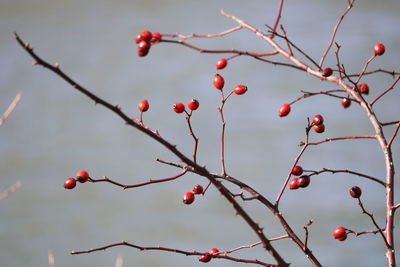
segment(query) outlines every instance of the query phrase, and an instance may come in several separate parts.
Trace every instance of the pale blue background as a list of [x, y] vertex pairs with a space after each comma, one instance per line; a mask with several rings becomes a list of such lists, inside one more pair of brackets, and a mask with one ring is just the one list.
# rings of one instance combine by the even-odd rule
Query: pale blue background
[[[143, 29], [168, 33], [215, 33], [237, 25], [219, 14], [221, 7], [262, 30], [265, 23], [273, 24], [278, 1], [190, 1], [174, 0], [152, 1], [97, 1], [1, 0], [0, 5], [0, 107], [1, 113], [17, 93], [22, 92], [21, 103], [0, 130], [0, 191], [21, 180], [24, 186], [10, 197], [0, 202], [0, 266], [47, 266], [47, 251], [54, 251], [57, 266], [113, 266], [116, 256], [122, 252], [126, 266], [200, 266], [196, 258], [162, 252], [141, 252], [134, 249], [120, 247], [86, 255], [70, 256], [69, 251], [100, 246], [123, 240], [147, 246], [160, 245], [180, 249], [206, 251], [213, 246], [224, 250], [258, 241], [255, 236], [213, 188], [189, 207], [180, 202], [181, 195], [197, 183], [205, 184], [206, 180], [189, 174], [179, 181], [123, 191], [109, 184], [84, 184], [69, 192], [62, 188], [63, 180], [81, 169], [87, 169], [94, 178], [106, 175], [124, 183], [137, 183], [152, 178], [161, 178], [175, 175], [178, 170], [156, 163], [154, 158], [176, 159], [155, 142], [131, 128], [124, 126], [120, 119], [70, 88], [64, 81], [40, 67], [31, 67], [32, 60], [13, 40], [13, 31], [17, 31], [38, 53], [51, 62], [60, 62], [62, 68], [81, 84], [112, 103], [119, 104], [128, 115], [139, 116], [136, 107], [139, 100], [148, 98], [151, 106], [144, 120], [185, 153], [191, 155], [192, 143], [183, 117], [170, 111], [171, 103], [197, 98], [200, 102], [200, 108], [193, 117], [193, 127], [200, 138], [199, 161], [215, 172], [219, 171], [219, 144], [220, 122], [216, 107], [220, 98], [211, 83], [218, 55], [204, 54], [175, 45], [165, 44], [154, 46], [146, 58], [137, 57], [134, 36]], [[228, 173], [255, 187], [269, 198], [274, 199], [298, 150], [297, 143], [303, 139], [306, 118], [317, 113], [325, 114], [327, 130], [323, 135], [312, 135], [313, 140], [335, 136], [372, 133], [372, 128], [356, 104], [344, 111], [338, 100], [320, 96], [296, 103], [289, 117], [282, 119], [277, 116], [278, 105], [299, 97], [301, 90], [319, 91], [336, 88], [292, 69], [271, 66], [245, 57], [234, 59], [222, 72], [228, 88], [240, 83], [248, 85], [249, 91], [243, 96], [235, 96], [226, 104], [227, 137], [226, 162]], [[360, 231], [373, 229], [370, 220], [361, 214], [357, 202], [348, 196], [347, 189], [356, 184], [362, 187], [366, 207], [375, 214], [379, 223], [384, 225], [384, 192], [381, 186], [344, 174], [326, 175], [313, 178], [309, 188], [286, 193], [281, 204], [282, 211], [299, 235], [303, 236], [302, 226], [311, 218], [315, 221], [310, 230], [310, 247], [325, 266], [385, 266], [383, 243], [379, 236], [350, 236], [346, 242], [337, 242], [331, 237], [332, 229], [341, 225]], [[399, 69], [400, 51], [400, 4], [397, 0], [383, 1], [359, 0], [339, 30], [337, 41], [342, 44], [342, 61], [350, 72], [359, 72], [376, 42], [384, 42], [388, 52], [371, 64], [371, 68]], [[332, 29], [348, 1], [309, 1], [286, 1], [282, 20], [291, 39], [317, 59], [325, 48]], [[300, 162], [305, 169], [349, 168], [380, 177], [384, 176], [382, 153], [374, 140], [351, 142], [347, 141], [310, 148]], [[197, 45], [217, 49], [235, 48], [256, 51], [270, 51], [268, 46], [252, 34], [243, 30], [223, 39], [194, 40]], [[243, 203], [265, 230], [270, 237], [284, 233], [270, 213], [257, 203]], [[385, 102], [376, 104], [377, 113], [382, 121], [399, 120], [399, 95], [398, 87], [385, 97]], [[311, 266], [298, 248], [288, 241], [273, 243], [292, 266]], [[379, 74], [365, 80], [371, 87], [370, 100], [393, 82], [388, 75]], [[259, 247], [232, 255], [269, 261], [270, 257]], [[209, 266], [240, 266], [229, 261], [213, 260]], [[399, 164], [399, 141], [393, 143], [395, 163]], [[326, 65], [334, 66], [335, 61], [332, 52], [326, 60]], [[399, 249], [400, 238], [397, 230], [395, 247]], [[387, 135], [391, 135], [393, 127], [388, 127]]]

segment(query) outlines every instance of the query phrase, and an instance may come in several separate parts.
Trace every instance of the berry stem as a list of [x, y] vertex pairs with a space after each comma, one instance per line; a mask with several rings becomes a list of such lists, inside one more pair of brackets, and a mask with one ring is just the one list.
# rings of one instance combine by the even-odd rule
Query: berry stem
[[186, 118], [188, 126], [190, 133], [194, 140], [194, 145], [193, 154], [193, 162], [196, 163], [197, 163], [197, 153], [198, 147], [199, 137], [197, 137], [194, 133], [193, 129], [192, 128], [191, 121], [192, 111], [190, 111], [190, 113], [185, 112], [189, 115]]

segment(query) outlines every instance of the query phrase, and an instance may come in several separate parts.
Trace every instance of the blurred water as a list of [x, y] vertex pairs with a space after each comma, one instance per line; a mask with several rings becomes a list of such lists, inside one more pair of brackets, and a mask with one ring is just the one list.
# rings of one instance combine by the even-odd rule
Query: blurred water
[[[214, 189], [190, 206], [181, 204], [180, 196], [197, 183], [206, 184], [205, 180], [189, 174], [183, 180], [124, 191], [107, 184], [85, 184], [70, 192], [62, 188], [63, 179], [85, 168], [95, 177], [106, 175], [124, 183], [133, 183], [175, 175], [178, 170], [155, 163], [155, 158], [175, 160], [172, 155], [138, 132], [123, 125], [117, 117], [73, 90], [57, 77], [39, 67], [30, 67], [31, 59], [13, 40], [13, 31], [17, 31], [38, 53], [51, 62], [60, 62], [62, 68], [81, 84], [136, 117], [136, 103], [145, 97], [150, 100], [151, 110], [145, 114], [145, 121], [185, 153], [191, 154], [192, 140], [188, 134], [183, 117], [169, 111], [171, 103], [197, 97], [202, 105], [193, 117], [193, 127], [200, 138], [199, 161], [215, 172], [219, 171], [218, 137], [220, 132], [219, 118], [216, 109], [220, 97], [210, 85], [218, 55], [199, 54], [186, 48], [165, 44], [154, 46], [147, 58], [137, 58], [133, 37], [144, 29], [170, 33], [215, 33], [236, 25], [219, 14], [221, 8], [262, 29], [265, 23], [273, 24], [276, 4], [262, 1], [181, 1], [175, 0], [153, 1], [92, 1], [1, 0], [0, 13], [0, 84], [1, 90], [0, 107], [3, 111], [18, 92], [22, 92], [22, 100], [8, 121], [0, 129], [0, 191], [21, 180], [24, 186], [0, 204], [0, 266], [47, 266], [47, 252], [53, 250], [57, 266], [113, 266], [116, 256], [122, 251], [126, 266], [193, 266], [197, 264], [197, 258], [158, 252], [144, 252], [122, 247], [87, 255], [71, 256], [68, 251], [92, 248], [123, 240], [147, 246], [160, 245], [181, 249], [205, 251], [212, 247], [227, 249], [257, 241], [255, 237]], [[232, 97], [226, 106], [227, 134], [227, 167], [229, 173], [244, 180], [273, 200], [298, 149], [296, 145], [303, 137], [306, 117], [318, 113], [324, 114], [327, 121], [327, 132], [315, 138], [371, 133], [371, 127], [356, 105], [345, 111], [334, 101], [321, 96], [298, 103], [288, 118], [280, 119], [276, 114], [278, 106], [299, 96], [301, 90], [319, 90], [333, 87], [295, 71], [263, 64], [247, 58], [237, 58], [222, 72], [229, 87], [241, 82], [249, 86], [249, 92], [241, 97]], [[373, 228], [347, 193], [349, 187], [358, 183], [364, 191], [366, 206], [379, 217], [382, 213], [384, 193], [381, 187], [348, 175], [320, 175], [309, 188], [285, 194], [280, 208], [301, 235], [303, 225], [310, 219], [316, 220], [311, 229], [310, 247], [325, 266], [385, 266], [383, 245], [378, 236], [350, 237], [348, 241], [339, 243], [331, 238], [332, 229], [341, 224], [360, 231]], [[342, 44], [342, 61], [350, 72], [358, 72], [376, 42], [384, 42], [388, 52], [372, 64], [371, 68], [399, 69], [399, 2], [395, 0], [381, 2], [366, 0], [359, 1], [344, 22], [336, 40]], [[287, 1], [283, 16], [283, 22], [291, 38], [317, 59], [324, 49], [339, 15], [345, 8], [347, 1], [310, 1]], [[378, 146], [370, 140], [329, 144], [308, 150], [300, 162], [306, 169], [335, 168], [351, 168], [379, 177], [384, 175], [383, 162]], [[195, 40], [195, 44], [216, 48], [244, 48], [265, 52], [265, 44], [251, 34], [243, 31], [223, 39]], [[264, 227], [268, 236], [283, 234], [274, 219], [263, 207], [256, 204], [243, 203]], [[399, 90], [395, 90], [376, 108], [383, 121], [397, 120], [399, 112]], [[293, 244], [281, 240], [275, 245], [294, 266], [309, 266], [308, 262]], [[393, 82], [387, 75], [365, 79], [371, 86], [371, 99]], [[236, 254], [248, 258], [270, 259], [261, 248]], [[234, 263], [214, 259], [214, 266], [239, 266]], [[397, 140], [394, 145], [394, 156], [398, 165], [399, 145]], [[336, 60], [331, 53], [325, 64], [334, 66]], [[384, 219], [377, 219], [383, 225]]]

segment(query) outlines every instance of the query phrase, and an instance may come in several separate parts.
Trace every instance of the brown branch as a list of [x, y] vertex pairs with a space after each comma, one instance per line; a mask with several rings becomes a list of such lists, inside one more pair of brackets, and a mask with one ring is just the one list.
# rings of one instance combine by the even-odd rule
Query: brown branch
[[307, 148], [309, 143], [309, 135], [310, 127], [309, 125], [306, 129], [306, 133], [304, 145], [298, 154], [295, 158], [293, 163], [287, 175], [279, 193], [278, 194], [275, 202], [275, 206], [278, 207], [279, 205], [280, 200], [286, 188], [292, 174], [292, 169], [293, 171], [294, 166], [296, 166], [301, 157]]
[[[333, 97], [342, 99], [344, 97], [339, 95], [334, 94], [332, 93], [339, 92], [345, 92], [344, 90], [340, 89], [336, 89], [332, 90], [323, 91], [315, 92], [310, 92], [302, 90], [300, 91], [304, 94], [289, 103], [291, 105], [303, 99], [314, 96], [319, 95], [325, 95]], [[351, 99], [352, 101], [357, 102], [359, 102], [353, 99]]]
[[36, 54], [31, 47], [26, 45], [15, 32], [15, 37], [17, 41], [25, 51], [35, 59], [35, 65], [40, 65], [50, 70], [59, 76], [72, 86], [75, 89], [92, 99], [96, 103], [105, 107], [116, 114], [129, 125], [137, 129], [164, 146], [168, 150], [180, 159], [181, 161], [190, 166], [200, 175], [206, 177], [215, 187], [232, 205], [237, 214], [238, 214], [242, 217], [252, 230], [260, 239], [263, 243], [266, 250], [277, 262], [278, 265], [283, 266], [289, 266], [282, 257], [270, 243], [259, 226], [237, 202], [231, 195], [228, 189], [216, 179], [214, 177], [205, 167], [202, 167], [195, 163], [183, 154], [173, 145], [167, 141], [158, 134], [144, 127], [130, 118], [129, 116], [122, 112], [119, 106], [112, 105], [81, 86], [60, 70], [59, 63], [54, 66], [45, 61]]
[[197, 152], [199, 139], [200, 138], [195, 135], [191, 125], [191, 119], [190, 121], [192, 114], [193, 111], [192, 111], [189, 113], [188, 113], [185, 111], [187, 114], [186, 120], [188, 125], [189, 131], [194, 140], [193, 158], [193, 160], [196, 164], [197, 162]]
[[[374, 135], [370, 136], [347, 136], [332, 138], [328, 138], [324, 140], [316, 142], [311, 142], [307, 144], [309, 145], [318, 145], [323, 143], [335, 141], [342, 140], [360, 139], [376, 139], [376, 136], [372, 136]], [[305, 144], [304, 142], [300, 142], [299, 145], [300, 146], [304, 146]]]
[[235, 27], [224, 31], [219, 33], [213, 34], [197, 34], [183, 35], [178, 33], [174, 34], [163, 34], [162, 36], [164, 37], [179, 38], [184, 40], [192, 38], [209, 38], [220, 37], [234, 32], [239, 30], [243, 28], [241, 25]]
[[392, 90], [397, 83], [400, 79], [400, 76], [398, 76], [396, 80], [392, 83], [392, 85], [383, 92], [370, 102], [370, 104], [371, 106], [382, 97], [387, 93]]
[[285, 1], [281, 0], [280, 1], [278, 9], [277, 16], [275, 20], [274, 24], [271, 31], [272, 32], [271, 37], [272, 39], [276, 33], [276, 30], [279, 24], [279, 20], [280, 22], [283, 6], [283, 2]]
[[369, 217], [376, 228], [378, 232], [379, 232], [383, 239], [385, 243], [387, 248], [391, 247], [390, 246], [382, 230], [377, 223], [372, 213], [369, 212], [365, 209], [363, 204], [360, 198], [358, 198], [358, 203], [361, 209], [363, 214], [365, 214]]
[[400, 123], [398, 123], [396, 128], [387, 145], [387, 147], [391, 147], [392, 144], [397, 135], [400, 128]]
[[319, 67], [322, 68], [324, 61], [328, 53], [332, 46], [336, 36], [337, 31], [340, 25], [344, 18], [353, 6], [353, 4], [355, 0], [351, 0], [350, 2], [349, 0], [349, 4], [344, 12], [343, 12], [333, 30], [333, 32], [331, 38], [328, 45], [321, 58], [319, 62]]
[[18, 93], [14, 98], [8, 107], [0, 118], [0, 126], [5, 122], [8, 117], [12, 112], [13, 111], [20, 100], [21, 96], [21, 93]]
[[103, 179], [94, 179], [90, 178], [89, 181], [94, 182], [92, 183], [103, 182], [107, 182], [118, 186], [124, 188], [122, 189], [126, 189], [144, 186], [151, 184], [160, 183], [174, 180], [184, 175], [187, 171], [188, 170], [183, 170], [182, 172], [174, 176], [166, 178], [160, 179], [151, 179], [146, 182], [135, 184], [129, 185], [125, 185], [112, 180], [105, 176], [104, 177]]
[[305, 230], [305, 234], [304, 249], [307, 249], [308, 247], [308, 243], [309, 233], [308, 228], [312, 225], [313, 221], [314, 220], [309, 220], [309, 222], [303, 226], [304, 230]]
[[358, 176], [366, 178], [376, 182], [380, 184], [385, 187], [386, 185], [386, 183], [374, 177], [358, 172], [353, 171], [346, 169], [340, 169], [342, 170], [334, 169], [323, 168], [323, 169], [319, 171], [303, 170], [306, 171], [311, 172], [310, 176], [314, 175], [318, 175], [325, 172], [329, 172], [333, 174], [340, 173], [347, 173]]
[[[393, 79], [396, 75], [400, 75], [400, 72], [390, 71], [382, 69], [379, 68], [379, 69], [374, 70], [366, 72], [365, 72], [363, 76], [369, 75], [377, 73], [381, 73], [380, 72], [385, 74], [389, 74], [389, 75], [393, 76]], [[347, 76], [351, 77], [357, 77], [360, 75], [358, 74], [351, 74]]]
[[288, 41], [287, 37], [287, 33], [283, 25], [280, 25], [280, 27], [283, 33], [284, 39], [288, 48], [289, 53], [292, 57], [294, 55], [290, 44]]
[[216, 254], [203, 253], [195, 251], [186, 251], [177, 249], [158, 246], [141, 246], [124, 241], [120, 241], [122, 242], [115, 243], [100, 247], [87, 250], [77, 251], [71, 251], [70, 254], [73, 255], [92, 253], [92, 252], [101, 251], [114, 247], [121, 246], [126, 246], [130, 247], [135, 248], [141, 251], [151, 251], [149, 250], [164, 251], [173, 253], [182, 254], [188, 256], [198, 256], [207, 255], [213, 258], [219, 258], [233, 261], [238, 262], [256, 264], [264, 266], [277, 267], [277, 265], [271, 264], [266, 263], [258, 260], [251, 260], [231, 257], [226, 255]]
[[389, 122], [381, 123], [382, 126], [387, 126], [400, 123], [400, 121], [393, 121]]

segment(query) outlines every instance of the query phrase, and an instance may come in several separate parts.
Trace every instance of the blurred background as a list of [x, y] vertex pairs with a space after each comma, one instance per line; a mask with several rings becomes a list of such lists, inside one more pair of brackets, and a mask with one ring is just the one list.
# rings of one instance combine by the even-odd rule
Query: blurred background
[[[31, 66], [32, 59], [16, 43], [12, 32], [17, 31], [24, 41], [29, 41], [37, 53], [50, 62], [59, 62], [62, 69], [83, 86], [111, 103], [120, 105], [127, 114], [138, 117], [137, 104], [142, 99], [149, 99], [150, 107], [144, 118], [146, 123], [188, 155], [192, 153], [193, 143], [183, 116], [175, 114], [171, 109], [172, 103], [197, 98], [201, 106], [192, 117], [194, 131], [200, 137], [198, 161], [213, 172], [220, 172], [219, 151], [220, 119], [216, 108], [221, 97], [212, 85], [216, 62], [220, 55], [202, 54], [184, 47], [165, 43], [154, 45], [146, 58], [138, 58], [133, 37], [144, 29], [166, 33], [217, 33], [237, 25], [220, 14], [220, 8], [265, 31], [265, 24], [273, 25], [278, 1], [198, 1], [164, 0], [155, 1], [133, 0], [118, 1], [2, 0], [0, 4], [0, 111], [4, 111], [17, 93], [22, 92], [21, 101], [0, 130], [0, 192], [20, 181], [23, 187], [0, 202], [0, 266], [48, 266], [48, 251], [54, 254], [56, 266], [113, 266], [118, 254], [122, 255], [125, 266], [200, 266], [197, 258], [157, 251], [143, 252], [128, 247], [120, 247], [84, 255], [69, 255], [70, 250], [83, 250], [125, 240], [143, 246], [157, 245], [186, 250], [208, 251], [212, 246], [224, 250], [256, 242], [256, 237], [240, 217], [235, 216], [231, 206], [212, 188], [189, 207], [181, 203], [181, 195], [197, 184], [207, 185], [206, 179], [189, 174], [179, 180], [125, 191], [110, 184], [80, 184], [73, 190], [64, 190], [63, 181], [83, 168], [94, 178], [107, 176], [122, 183], [131, 184], [175, 175], [180, 171], [156, 162], [155, 158], [176, 161], [175, 157], [154, 141], [124, 124], [118, 117], [74, 90], [62, 80], [43, 68]], [[253, 186], [271, 200], [275, 199], [299, 149], [297, 145], [303, 139], [307, 118], [319, 113], [325, 116], [326, 131], [322, 134], [311, 133], [312, 141], [336, 136], [373, 134], [373, 130], [362, 110], [354, 103], [347, 111], [341, 107], [340, 100], [319, 96], [296, 103], [288, 117], [278, 118], [277, 111], [279, 106], [301, 96], [300, 90], [318, 91], [337, 88], [293, 69], [273, 66], [245, 57], [240, 57], [230, 61], [226, 69], [219, 71], [224, 77], [228, 89], [240, 83], [250, 87], [245, 95], [231, 97], [225, 106], [226, 132], [226, 162], [227, 172]], [[348, 190], [355, 184], [362, 188], [365, 207], [375, 215], [379, 225], [384, 226], [385, 193], [381, 185], [345, 174], [324, 174], [313, 178], [308, 188], [284, 193], [280, 208], [299, 236], [304, 236], [303, 225], [313, 218], [309, 246], [324, 266], [385, 266], [384, 244], [378, 235], [349, 236], [345, 243], [332, 239], [332, 229], [341, 225], [357, 231], [374, 230], [371, 220], [361, 213], [356, 200], [349, 197]], [[399, 70], [400, 54], [399, 23], [400, 1], [385, 1], [359, 0], [343, 22], [336, 39], [341, 45], [341, 60], [349, 73], [358, 73], [377, 42], [385, 43], [386, 53], [372, 62], [369, 69]], [[282, 22], [286, 28], [289, 38], [317, 60], [325, 49], [338, 18], [347, 6], [347, 1], [307, 1], [285, 1]], [[319, 170], [323, 168], [351, 169], [383, 179], [385, 172], [382, 154], [376, 142], [368, 140], [329, 143], [308, 149], [299, 162], [306, 170]], [[271, 51], [268, 45], [245, 29], [223, 38], [190, 40], [193, 44], [212, 49], [240, 49], [259, 52]], [[268, 237], [282, 235], [283, 231], [269, 211], [257, 203], [247, 202], [242, 204], [264, 229]], [[380, 121], [399, 120], [400, 95], [399, 86], [375, 105]], [[273, 243], [286, 259], [295, 266], [311, 266], [293, 242], [282, 240]], [[369, 101], [392, 84], [392, 77], [383, 73], [363, 78], [370, 86]], [[239, 251], [232, 256], [272, 261], [261, 247]], [[214, 260], [208, 264], [215, 266], [239, 266], [239, 264], [222, 260]], [[393, 145], [395, 164], [399, 164], [399, 143], [397, 139]], [[335, 58], [332, 50], [324, 63], [335, 68]], [[386, 135], [390, 137], [395, 127], [386, 127]], [[395, 240], [399, 250], [400, 234], [397, 230]]]

